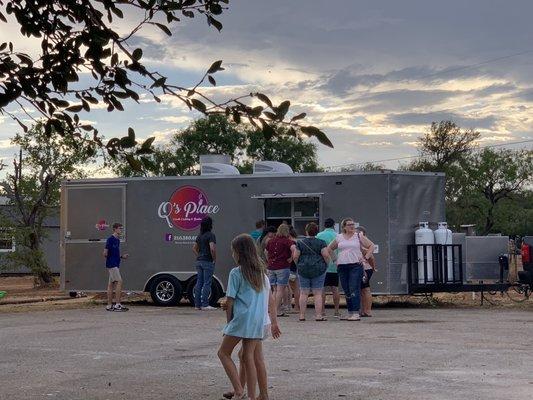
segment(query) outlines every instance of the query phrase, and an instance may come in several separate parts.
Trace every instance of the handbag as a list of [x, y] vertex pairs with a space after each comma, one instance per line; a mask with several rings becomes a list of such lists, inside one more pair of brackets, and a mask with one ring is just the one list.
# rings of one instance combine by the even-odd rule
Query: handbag
[[317, 256], [312, 264], [308, 264], [309, 258], [306, 257], [305, 263], [298, 263], [298, 273], [303, 277], [307, 279], [313, 279], [318, 277], [326, 272], [327, 265], [323, 258], [321, 254], [319, 254], [304, 241], [306, 239], [298, 241], [307, 247], [313, 254]]

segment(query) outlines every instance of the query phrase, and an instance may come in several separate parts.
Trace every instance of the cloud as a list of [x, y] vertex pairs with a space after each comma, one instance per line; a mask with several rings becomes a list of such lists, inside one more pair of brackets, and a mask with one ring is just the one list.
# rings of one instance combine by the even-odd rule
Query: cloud
[[155, 140], [154, 144], [158, 146], [164, 145], [169, 143], [172, 137], [177, 131], [176, 129], [172, 128], [168, 129], [151, 131], [153, 132], [148, 136], [153, 137], [155, 137]]
[[516, 98], [519, 100], [527, 102], [532, 102], [533, 104], [533, 87], [531, 88], [523, 89], [516, 94]]
[[459, 94], [458, 92], [445, 90], [411, 90], [404, 89], [400, 90], [394, 90], [368, 94], [356, 98], [352, 103], [361, 104], [355, 106], [357, 110], [375, 113], [396, 111], [420, 107], [424, 107], [430, 104], [433, 105], [438, 104], [450, 98]]
[[417, 113], [409, 113], [395, 114], [388, 117], [387, 120], [390, 123], [400, 125], [419, 125], [428, 126], [433, 122], [438, 122], [446, 120], [450, 120], [455, 122], [460, 126], [467, 128], [484, 128], [489, 129], [494, 127], [497, 121], [496, 117], [492, 116], [480, 117], [468, 117], [454, 112], [438, 111], [439, 112]]
[[[132, 48], [142, 47], [150, 68], [168, 76], [168, 81], [187, 88], [195, 85], [212, 62], [221, 59], [226, 70], [216, 74], [217, 87], [205, 86], [200, 90], [218, 102], [256, 91], [265, 92], [276, 105], [286, 99], [291, 100], [291, 113], [308, 112], [305, 123], [317, 125], [326, 132], [336, 146], [334, 150], [319, 146], [320, 161], [327, 165], [416, 155], [416, 140], [434, 120], [451, 119], [463, 127], [479, 129], [485, 141], [530, 137], [533, 130], [532, 102], [533, 98], [533, 54], [525, 54], [523, 46], [533, 35], [530, 17], [533, 13], [533, 3], [529, 0], [513, 0], [512, 7], [506, 2], [492, 2], [488, 7], [485, 0], [433, 2], [385, 0], [378, 2], [355, 2], [351, 0], [338, 0], [325, 7], [323, 1], [288, 2], [284, 0], [231, 2], [230, 9], [220, 17], [225, 29], [220, 33], [205, 24], [205, 18], [185, 19], [171, 28], [174, 34], [170, 39], [155, 27], [142, 30], [140, 36], [127, 44]], [[156, 135], [159, 141], [167, 141], [179, 125], [202, 116], [196, 111], [191, 112], [181, 100], [169, 95], [161, 95], [162, 103], [156, 103], [149, 95], [141, 94], [141, 105], [128, 104], [124, 113], [109, 114], [100, 110], [106, 105], [91, 106], [97, 111], [84, 117], [96, 121], [101, 133], [122, 135], [127, 126], [133, 126], [140, 137]], [[141, 15], [127, 12], [123, 20], [114, 23], [124, 33]], [[0, 125], [0, 138], [9, 138], [18, 127], [6, 121]], [[0, 23], [0, 35], [8, 36], [9, 31]], [[259, 104], [257, 99], [244, 99], [251, 104]], [[17, 42], [17, 47], [36, 44]]]
[[1, 139], [0, 142], [0, 149], [6, 149], [15, 148], [17, 146], [15, 146], [11, 143], [11, 139]]
[[158, 120], [176, 124], [186, 124], [191, 122], [192, 120], [190, 116], [166, 116], [162, 117], [156, 119]]

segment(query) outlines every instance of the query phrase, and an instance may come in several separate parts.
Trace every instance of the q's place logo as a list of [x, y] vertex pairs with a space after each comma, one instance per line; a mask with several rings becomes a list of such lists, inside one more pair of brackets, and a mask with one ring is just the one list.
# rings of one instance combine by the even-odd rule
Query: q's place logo
[[177, 189], [171, 196], [169, 200], [161, 203], [158, 208], [158, 216], [166, 221], [170, 228], [175, 227], [182, 230], [193, 230], [199, 227], [202, 219], [209, 214], [216, 214], [220, 210], [219, 206], [210, 204], [206, 195], [201, 189], [193, 186], [184, 186]]

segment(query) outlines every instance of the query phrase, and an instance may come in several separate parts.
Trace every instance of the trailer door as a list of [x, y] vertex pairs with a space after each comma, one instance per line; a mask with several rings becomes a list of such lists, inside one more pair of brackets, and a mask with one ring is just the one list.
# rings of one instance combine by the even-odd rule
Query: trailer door
[[88, 184], [80, 185], [66, 186], [66, 197], [67, 209], [65, 225], [65, 238], [67, 243], [92, 243], [106, 240], [111, 233], [111, 225], [115, 222], [119, 222], [124, 225], [122, 241], [125, 241], [127, 229], [125, 208], [126, 196], [126, 184]]

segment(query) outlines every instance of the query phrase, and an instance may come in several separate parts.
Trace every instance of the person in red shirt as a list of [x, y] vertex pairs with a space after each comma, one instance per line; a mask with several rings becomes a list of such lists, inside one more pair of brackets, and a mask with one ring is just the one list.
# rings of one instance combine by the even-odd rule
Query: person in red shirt
[[278, 228], [275, 236], [267, 242], [265, 249], [268, 266], [268, 274], [271, 286], [273, 288], [275, 297], [275, 304], [278, 316], [285, 316], [285, 313], [280, 310], [280, 306], [283, 298], [287, 296], [289, 278], [290, 274], [290, 265], [292, 261], [291, 247], [294, 243], [291, 239], [289, 233], [289, 226], [285, 224], [281, 224]]

